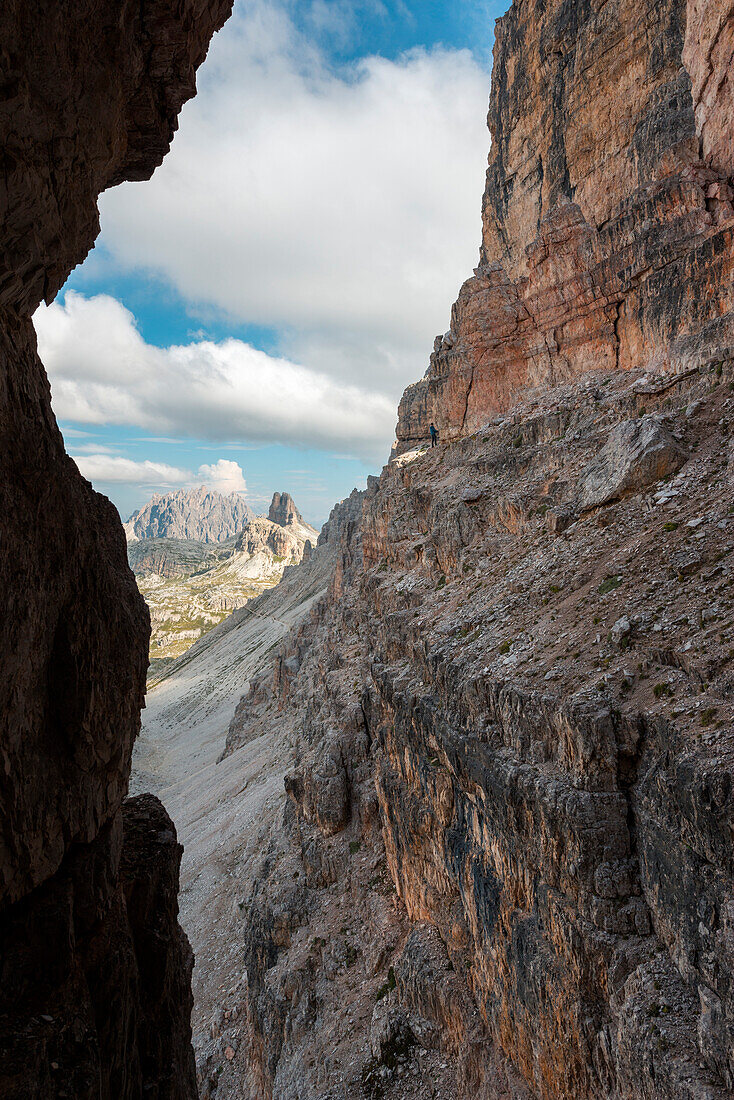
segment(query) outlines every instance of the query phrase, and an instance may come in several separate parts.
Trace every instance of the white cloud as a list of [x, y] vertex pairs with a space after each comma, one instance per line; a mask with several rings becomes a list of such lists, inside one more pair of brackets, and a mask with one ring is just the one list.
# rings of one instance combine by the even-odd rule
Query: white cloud
[[280, 358], [274, 358], [238, 340], [206, 341], [160, 349], [145, 343], [130, 312], [115, 299], [105, 295], [88, 298], [70, 291], [63, 302], [40, 308], [34, 317], [41, 356], [49, 372], [56, 415], [76, 423], [134, 425], [149, 431], [222, 442], [245, 439], [313, 446], [379, 460], [384, 459], [393, 433], [395, 414], [393, 401], [383, 394], [367, 391]]
[[235, 492], [244, 493], [247, 487], [242, 468], [234, 461], [223, 459], [219, 459], [214, 465], [203, 465], [199, 467], [198, 480], [209, 488], [225, 494], [229, 494]]
[[189, 488], [202, 485], [224, 494], [245, 492], [247, 487], [242, 468], [234, 461], [222, 459], [211, 465], [201, 465], [196, 473], [185, 469], [150, 460], [136, 460], [110, 452], [108, 448], [101, 448], [98, 453], [78, 453], [72, 456], [82, 474], [95, 484], [104, 486], [121, 485], [140, 487], [153, 487], [162, 489]]
[[[488, 140], [485, 124], [489, 74], [466, 51], [416, 50], [394, 61], [370, 56], [345, 69], [335, 69], [313, 41], [297, 31], [288, 14], [288, 1], [243, 0], [214, 44], [199, 77], [199, 95], [185, 107], [171, 153], [149, 183], [116, 187], [101, 197], [103, 240], [117, 266], [151, 269], [169, 280], [191, 303], [278, 330], [284, 354], [343, 381], [369, 383], [395, 400], [404, 385], [423, 373], [435, 334], [447, 327], [451, 302], [475, 263], [480, 234], [480, 203]], [[312, 31], [321, 21], [332, 35], [360, 14], [353, 4], [311, 4]], [[125, 357], [124, 340], [113, 353]]]
[[173, 488], [186, 484], [191, 478], [191, 473], [185, 470], [149, 460], [137, 461], [121, 456], [115, 456], [104, 453], [72, 456], [83, 476], [96, 484], [121, 484]]

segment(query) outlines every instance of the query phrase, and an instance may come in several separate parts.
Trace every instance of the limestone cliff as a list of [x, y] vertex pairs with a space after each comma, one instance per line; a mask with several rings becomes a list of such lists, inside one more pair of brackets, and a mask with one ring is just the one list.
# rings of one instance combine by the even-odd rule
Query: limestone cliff
[[93, 491], [68, 458], [51, 410], [49, 385], [37, 354], [31, 315], [41, 300], [51, 301], [73, 266], [84, 258], [98, 231], [97, 195], [123, 179], [147, 179], [168, 149], [182, 103], [195, 92], [195, 73], [213, 33], [229, 14], [230, 0], [151, 0], [145, 4], [88, 0], [73, 4], [8, 0], [0, 11], [0, 133], [2, 140], [0, 283], [0, 586], [2, 590], [0, 828], [0, 958], [3, 978], [0, 999], [0, 1094], [11, 1097], [192, 1097], [195, 1093], [188, 1027], [190, 951], [176, 923], [179, 849], [167, 816], [154, 800], [123, 805], [145, 682], [148, 616], [126, 563], [124, 536], [112, 505]]
[[731, 4], [676, 0], [596, 2], [592, 0], [522, 0], [498, 22], [489, 119], [492, 143], [483, 210], [483, 235], [479, 265], [460, 291], [447, 333], [437, 339], [426, 377], [408, 389], [401, 401], [397, 434], [399, 452], [425, 441], [431, 419], [446, 440], [475, 432], [491, 414], [509, 409], [522, 388], [565, 382], [588, 370], [639, 367], [680, 371], [705, 363], [722, 346], [734, 344], [734, 273], [732, 269], [732, 55], [734, 51]]
[[[228, 750], [234, 757], [260, 737], [297, 745], [285, 784], [290, 799], [260, 858], [241, 870], [239, 910], [247, 971], [225, 996], [213, 1031], [225, 1045], [204, 1082], [206, 1096], [335, 1100], [340, 1097], [541, 1100], [725, 1100], [734, 1090], [733, 704], [734, 456], [729, 432], [734, 408], [731, 1], [517, 0], [498, 26], [490, 120], [493, 132], [480, 267], [464, 288], [425, 379], [407, 391], [401, 405], [398, 456], [366, 490], [337, 508], [321, 537], [339, 540], [329, 591], [248, 688], [229, 727]], [[443, 447], [421, 454], [429, 418], [440, 427]]]

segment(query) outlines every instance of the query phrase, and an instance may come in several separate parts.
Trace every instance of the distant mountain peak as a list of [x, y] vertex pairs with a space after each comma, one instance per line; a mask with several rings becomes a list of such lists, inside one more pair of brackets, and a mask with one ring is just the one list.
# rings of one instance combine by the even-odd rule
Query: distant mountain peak
[[291, 495], [286, 492], [274, 492], [268, 515], [269, 521], [283, 527], [286, 527], [294, 523], [303, 524], [303, 519]]
[[131, 516], [124, 526], [128, 543], [140, 539], [163, 538], [185, 539], [208, 543], [218, 543], [239, 533], [254, 516], [254, 512], [239, 493], [222, 494], [203, 485], [192, 489], [178, 489], [165, 494], [154, 494], [146, 505]]

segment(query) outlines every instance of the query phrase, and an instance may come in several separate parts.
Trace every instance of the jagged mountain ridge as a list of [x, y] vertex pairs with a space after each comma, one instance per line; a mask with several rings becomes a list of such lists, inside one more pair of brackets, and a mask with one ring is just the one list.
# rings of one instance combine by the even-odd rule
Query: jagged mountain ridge
[[221, 494], [204, 486], [193, 489], [180, 489], [164, 494], [155, 494], [147, 504], [132, 515], [124, 525], [127, 540], [171, 538], [209, 543], [219, 543], [238, 534], [249, 520], [255, 518], [255, 513], [240, 493]]

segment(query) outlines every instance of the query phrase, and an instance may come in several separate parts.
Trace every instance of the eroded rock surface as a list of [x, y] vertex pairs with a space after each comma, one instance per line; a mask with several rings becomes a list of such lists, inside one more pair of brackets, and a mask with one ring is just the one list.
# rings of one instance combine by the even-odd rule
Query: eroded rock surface
[[[9, 0], [0, 12], [3, 95], [0, 103], [2, 244], [0, 248], [0, 573], [2, 596], [0, 783], [0, 898], [2, 989], [0, 1093], [13, 1096], [134, 1097], [146, 1090], [161, 1097], [193, 1097], [195, 1088], [188, 1048], [188, 976], [191, 961], [175, 922], [179, 850], [168, 822], [169, 844], [156, 839], [158, 806], [122, 810], [144, 687], [149, 619], [126, 562], [123, 533], [112, 505], [82, 479], [65, 450], [51, 410], [48, 381], [38, 357], [31, 315], [42, 298], [50, 302], [74, 265], [83, 259], [98, 232], [97, 194], [121, 180], [147, 178], [167, 151], [181, 104], [195, 92], [194, 75], [213, 33], [230, 12], [228, 0], [136, 3], [89, 0], [73, 5]], [[129, 897], [146, 844], [154, 846], [159, 867], [146, 911], [130, 912]], [[159, 972], [141, 977], [135, 952], [158, 921]], [[153, 1018], [167, 1041], [163, 1052], [148, 1033]], [[124, 821], [138, 823], [123, 841]]]
[[[258, 861], [241, 873], [240, 934], [245, 940], [246, 977], [221, 1000], [231, 1061], [206, 1081], [210, 1097], [234, 1098], [247, 1082], [252, 1097], [471, 1097], [725, 1100], [734, 1082], [731, 935], [732, 716], [731, 630], [734, 625], [729, 439], [734, 361], [675, 382], [617, 371], [595, 381], [530, 398], [480, 435], [387, 468], [341, 520], [340, 553], [327, 597], [280, 649], [274, 668], [251, 682], [230, 728], [230, 752], [264, 737], [297, 745], [285, 785], [291, 802]], [[641, 406], [690, 457], [674, 476], [639, 481], [619, 498], [578, 513], [576, 491], [580, 477]]]
[[207, 544], [216, 544], [238, 535], [244, 527], [255, 515], [240, 493], [223, 494], [203, 487], [192, 490], [178, 490], [165, 494], [155, 494], [147, 504], [131, 516], [124, 526], [128, 541], [159, 539], [167, 538], [198, 541]]
[[[212, 1027], [222, 1045], [201, 1074], [206, 1097], [339, 1100], [343, 1097], [513, 1100], [725, 1100], [734, 1091], [734, 940], [732, 936], [734, 528], [731, 516], [734, 262], [731, 163], [730, 2], [517, 0], [498, 28], [490, 118], [493, 133], [479, 268], [463, 289], [425, 378], [401, 402], [397, 459], [335, 511], [326, 532], [340, 541], [328, 592], [240, 699], [227, 739], [232, 757], [265, 738], [294, 745], [280, 827], [271, 829], [260, 857], [239, 873], [245, 972], [222, 996]], [[431, 418], [441, 429], [442, 447], [421, 452]]]
[[644, 417], [618, 424], [610, 431], [607, 441], [598, 454], [581, 473], [577, 486], [577, 500], [580, 508], [584, 509], [608, 503], [628, 493], [638, 491], [675, 473], [685, 461], [684, 452], [670, 432], [656, 417]]
[[483, 236], [479, 266], [461, 290], [447, 334], [437, 339], [426, 377], [406, 390], [399, 409], [398, 452], [426, 441], [431, 419], [445, 440], [477, 431], [491, 413], [508, 410], [523, 387], [556, 385], [589, 370], [638, 367], [675, 370], [697, 367], [723, 346], [734, 345], [733, 201], [731, 135], [734, 118], [731, 59], [734, 46], [734, 11], [730, 0], [703, 3], [669, 0], [565, 2], [516, 2], [498, 23], [489, 118], [492, 142], [483, 211]]

